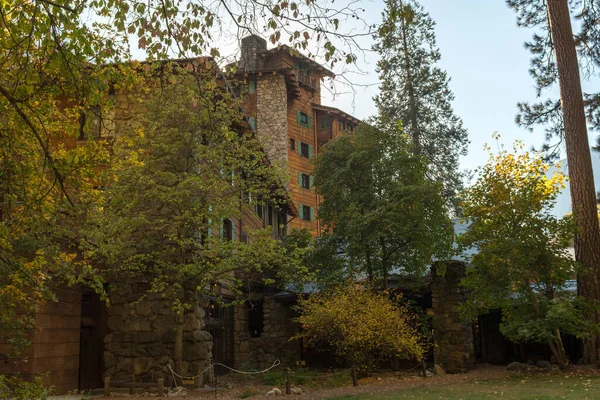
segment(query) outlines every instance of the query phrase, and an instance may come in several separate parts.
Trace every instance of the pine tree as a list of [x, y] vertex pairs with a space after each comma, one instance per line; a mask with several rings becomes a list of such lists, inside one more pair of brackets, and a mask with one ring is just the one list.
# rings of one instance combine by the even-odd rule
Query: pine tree
[[[538, 28], [543, 33], [534, 35], [533, 41], [527, 44], [533, 55], [531, 73], [535, 80], [539, 96], [548, 87], [558, 82], [560, 89], [560, 101], [550, 99], [536, 105], [520, 104], [521, 115], [517, 116], [517, 122], [527, 127], [540, 123], [546, 125], [547, 139], [558, 138], [558, 144], [565, 144], [569, 169], [572, 206], [578, 230], [575, 236], [575, 256], [586, 268], [584, 276], [578, 276], [578, 292], [590, 303], [597, 304], [600, 299], [600, 232], [594, 198], [594, 180], [587, 133], [584, 97], [582, 91], [579, 63], [593, 69], [593, 65], [584, 61], [600, 61], [596, 46], [600, 41], [600, 34], [595, 22], [599, 16], [598, 12], [589, 1], [573, 2], [571, 10], [569, 0], [509, 0], [507, 4], [518, 13], [518, 25]], [[597, 362], [600, 348], [600, 336], [596, 335], [585, 343], [584, 360], [588, 363]], [[587, 95], [588, 119], [593, 129], [598, 127], [598, 95]], [[574, 36], [571, 23], [572, 14], [582, 22], [581, 32]], [[600, 311], [587, 316], [595, 322], [600, 322]], [[546, 144], [545, 149], [550, 151], [553, 146]]]
[[449, 79], [446, 72], [436, 66], [441, 56], [436, 44], [434, 29], [435, 23], [416, 0], [386, 0], [386, 7], [383, 15], [384, 21], [379, 31], [377, 44], [373, 48], [382, 56], [377, 66], [381, 82], [380, 93], [375, 99], [382, 120], [392, 124], [402, 121], [405, 132], [411, 138], [416, 152], [423, 155], [429, 163], [428, 178], [442, 182], [445, 197], [451, 199], [460, 187], [461, 179], [458, 169], [459, 156], [465, 154], [468, 142], [467, 131], [463, 126], [462, 121], [454, 112], [451, 103], [455, 97], [449, 87]]

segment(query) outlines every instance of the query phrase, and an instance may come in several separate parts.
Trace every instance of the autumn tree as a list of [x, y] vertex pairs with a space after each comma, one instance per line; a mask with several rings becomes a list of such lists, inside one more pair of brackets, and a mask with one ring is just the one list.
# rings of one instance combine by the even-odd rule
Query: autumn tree
[[[89, 135], [90, 125], [110, 113], [112, 105], [107, 93], [116, 88], [123, 89], [136, 83], [135, 71], [131, 71], [131, 38], [145, 57], [153, 59], [173, 57], [190, 58], [206, 54], [218, 57], [224, 27], [234, 25], [239, 36], [256, 33], [269, 37], [272, 43], [284, 41], [297, 50], [314, 49], [309, 44], [316, 42], [320, 51], [311, 53], [333, 63], [354, 61], [355, 36], [368, 35], [368, 26], [362, 34], [344, 31], [345, 20], [359, 18], [363, 8], [352, 5], [341, 6], [335, 16], [329, 13], [333, 8], [325, 2], [294, 2], [282, 1], [266, 4], [250, 0], [232, 4], [225, 2], [208, 3], [197, 1], [180, 2], [158, 0], [146, 2], [127, 1], [8, 0], [0, 3], [0, 115], [0, 331], [13, 342], [25, 343], [14, 334], [29, 323], [16, 317], [17, 306], [27, 312], [36, 310], [46, 298], [52, 298], [52, 286], [61, 282], [72, 284], [85, 283], [101, 289], [97, 272], [80, 251], [81, 225], [97, 207], [98, 166], [108, 161], [107, 144], [112, 141], [112, 132], [102, 127], [99, 135]], [[79, 147], [70, 149], [79, 138]]]
[[[585, 100], [582, 92], [579, 60], [592, 76], [599, 60], [597, 49], [600, 37], [597, 21], [600, 14], [592, 1], [570, 2], [566, 0], [507, 0], [508, 5], [517, 11], [519, 26], [535, 27], [540, 31], [526, 46], [533, 53], [531, 73], [535, 80], [538, 96], [558, 81], [560, 89], [560, 101], [549, 99], [533, 105], [519, 104], [520, 112], [516, 122], [530, 128], [536, 124], [545, 124], [548, 139], [554, 138], [565, 145], [570, 179], [570, 188], [573, 212], [578, 229], [575, 235], [575, 247], [576, 259], [586, 267], [585, 276], [578, 280], [578, 292], [589, 301], [598, 304], [600, 297], [600, 230], [596, 216], [595, 193], [593, 174], [586, 124], [586, 113], [592, 128], [597, 128], [599, 96], [593, 94], [587, 95]], [[600, 335], [593, 335], [585, 344], [585, 362], [590, 363], [598, 362], [600, 351]], [[581, 31], [574, 34], [571, 22], [572, 15], [582, 22], [580, 26]], [[600, 310], [588, 316], [596, 323], [600, 322]], [[544, 149], [551, 150], [552, 146], [547, 144]]]
[[421, 157], [412, 154], [408, 141], [399, 126], [381, 129], [365, 122], [352, 132], [327, 144], [315, 163], [315, 185], [322, 201], [318, 215], [331, 236], [332, 252], [343, 251], [346, 261], [346, 276], [357, 277], [366, 275], [370, 282], [379, 278], [387, 289], [390, 273], [411, 274], [423, 273], [434, 257], [443, 258], [449, 250], [453, 238], [452, 227], [441, 191], [441, 185], [426, 179], [427, 165]]
[[312, 344], [330, 347], [339, 359], [350, 365], [355, 365], [362, 373], [370, 371], [378, 364], [396, 358], [422, 360], [426, 350], [418, 330], [418, 324], [414, 314], [407, 306], [394, 304], [385, 293], [376, 293], [368, 288], [349, 285], [314, 295], [306, 299], [299, 299], [299, 316], [296, 321], [304, 327], [296, 338], [301, 338]]
[[500, 329], [507, 338], [516, 342], [539, 342], [547, 344], [560, 368], [564, 369], [568, 361], [561, 338], [565, 333], [579, 337], [588, 335], [591, 324], [584, 319], [581, 300], [567, 290], [566, 283], [579, 271], [580, 265], [574, 261], [568, 251], [573, 237], [574, 227], [570, 217], [558, 219], [551, 213], [557, 196], [566, 185], [566, 178], [562, 172], [557, 171], [547, 177], [549, 167], [538, 154], [533, 155], [522, 151], [522, 145], [518, 142], [513, 153], [503, 150], [498, 154], [491, 156], [489, 162], [478, 171], [477, 181], [461, 195], [464, 216], [470, 223], [469, 230], [458, 238], [463, 246], [476, 249], [470, 260], [471, 265], [463, 282], [469, 295], [465, 307], [471, 317], [494, 309], [501, 309], [503, 317]]
[[460, 174], [458, 170], [459, 156], [465, 154], [468, 141], [468, 136], [460, 118], [455, 114], [452, 105], [454, 96], [449, 87], [449, 77], [438, 65], [441, 55], [436, 43], [434, 28], [436, 24], [416, 0], [386, 0], [383, 22], [379, 28], [374, 48], [381, 57], [377, 64], [377, 68], [381, 82], [380, 93], [375, 99], [379, 112], [380, 118], [390, 124], [395, 124], [399, 121], [403, 122], [406, 133], [413, 143], [415, 152], [424, 156], [429, 168], [427, 174], [430, 179], [443, 183], [444, 195], [449, 199], [454, 198], [462, 183]]
[[[109, 282], [143, 281], [149, 285], [148, 293], [156, 293], [171, 304], [178, 325], [175, 360], [177, 369], [181, 369], [181, 346], [185, 310], [197, 301], [196, 296], [210, 295], [211, 282], [225, 282], [230, 290], [240, 291], [249, 277], [263, 285], [284, 285], [289, 282], [302, 282], [306, 272], [301, 262], [304, 249], [294, 246], [283, 246], [274, 236], [274, 226], [263, 230], [253, 230], [244, 225], [244, 212], [266, 201], [284, 208], [287, 195], [278, 170], [269, 164], [265, 154], [251, 131], [240, 128], [244, 123], [233, 98], [209, 72], [198, 74], [170, 64], [150, 71], [146, 79], [147, 89], [133, 97], [141, 100], [137, 106], [144, 112], [137, 112], [130, 121], [117, 124], [119, 134], [114, 145], [114, 164], [106, 173], [104, 188], [96, 216], [90, 219], [87, 249], [105, 269]], [[243, 231], [249, 236], [248, 244], [231, 236], [234, 230]], [[233, 228], [228, 236], [224, 230], [225, 223]]]

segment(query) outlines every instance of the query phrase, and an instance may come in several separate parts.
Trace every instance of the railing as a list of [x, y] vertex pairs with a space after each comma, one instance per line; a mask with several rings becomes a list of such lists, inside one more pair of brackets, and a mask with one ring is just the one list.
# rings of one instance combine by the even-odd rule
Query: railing
[[305, 70], [296, 69], [296, 75], [299, 81], [300, 82], [314, 89], [317, 89], [317, 80], [316, 78], [312, 78], [309, 73]]

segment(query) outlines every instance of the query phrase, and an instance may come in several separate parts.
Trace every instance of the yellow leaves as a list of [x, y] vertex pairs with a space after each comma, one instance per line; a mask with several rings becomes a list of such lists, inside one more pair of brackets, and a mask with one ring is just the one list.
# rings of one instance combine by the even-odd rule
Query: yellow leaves
[[349, 359], [364, 369], [368, 368], [374, 353], [381, 359], [392, 356], [421, 358], [424, 350], [420, 345], [420, 336], [416, 329], [417, 325], [410, 310], [405, 307], [392, 304], [389, 299], [389, 293], [385, 292], [378, 294], [361, 287], [348, 286], [344, 289], [313, 296], [307, 300], [301, 301], [302, 313], [298, 320], [305, 328], [299, 336], [311, 341], [325, 341], [333, 346], [337, 355]]

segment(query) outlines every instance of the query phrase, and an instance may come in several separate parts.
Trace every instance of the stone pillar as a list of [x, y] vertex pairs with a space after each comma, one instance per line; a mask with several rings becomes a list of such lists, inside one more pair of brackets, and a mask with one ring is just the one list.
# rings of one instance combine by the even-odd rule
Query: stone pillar
[[268, 49], [266, 40], [256, 35], [251, 35], [241, 39], [241, 52], [239, 66], [239, 71], [256, 71], [261, 69], [264, 67], [262, 58], [258, 54]]
[[257, 125], [257, 135], [271, 162], [276, 164], [280, 167], [286, 167], [288, 162], [288, 113], [287, 88], [284, 76], [267, 74], [259, 79], [256, 91]]
[[464, 299], [464, 289], [460, 287], [460, 281], [465, 275], [466, 267], [465, 263], [458, 261], [445, 261], [446, 269], [444, 276], [439, 276], [436, 271], [441, 269], [433, 265], [432, 270], [432, 294], [434, 345], [434, 361], [449, 373], [459, 373], [464, 372], [468, 369], [474, 368], [474, 346], [472, 324], [463, 322], [460, 317], [459, 308]]

